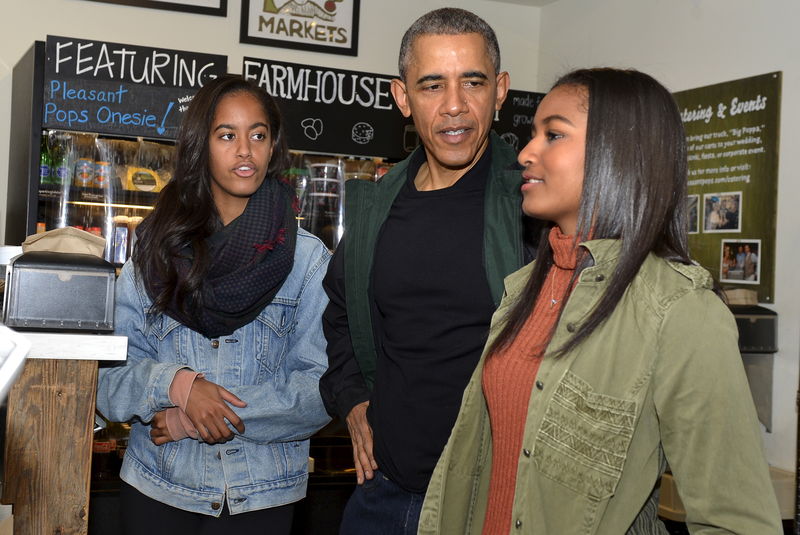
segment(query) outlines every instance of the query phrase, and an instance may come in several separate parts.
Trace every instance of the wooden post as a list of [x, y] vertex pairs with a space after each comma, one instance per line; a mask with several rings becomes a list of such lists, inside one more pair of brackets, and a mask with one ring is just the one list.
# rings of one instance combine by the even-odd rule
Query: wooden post
[[98, 363], [93, 360], [28, 359], [21, 375], [9, 393], [5, 453], [5, 472], [2, 503], [13, 505], [14, 535], [67, 535], [88, 533], [90, 474]]

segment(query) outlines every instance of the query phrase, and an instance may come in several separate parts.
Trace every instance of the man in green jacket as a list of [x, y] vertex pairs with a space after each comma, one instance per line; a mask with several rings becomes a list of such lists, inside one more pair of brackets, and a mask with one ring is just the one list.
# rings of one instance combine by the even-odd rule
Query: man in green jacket
[[328, 412], [345, 420], [351, 435], [358, 485], [344, 512], [341, 534], [416, 533], [420, 508], [432, 471], [453, 426], [464, 388], [480, 356], [492, 313], [502, 297], [502, 279], [525, 263], [520, 192], [521, 178], [513, 149], [490, 131], [494, 116], [504, 102], [509, 86], [509, 74], [501, 71], [499, 49], [494, 32], [482, 19], [462, 9], [442, 8], [424, 15], [409, 28], [402, 41], [399, 60], [400, 78], [392, 81], [392, 93], [403, 116], [412, 117], [423, 145], [376, 183], [350, 180], [346, 190], [345, 235], [332, 260], [324, 284], [331, 301], [322, 321], [328, 343], [329, 369], [319, 384]]

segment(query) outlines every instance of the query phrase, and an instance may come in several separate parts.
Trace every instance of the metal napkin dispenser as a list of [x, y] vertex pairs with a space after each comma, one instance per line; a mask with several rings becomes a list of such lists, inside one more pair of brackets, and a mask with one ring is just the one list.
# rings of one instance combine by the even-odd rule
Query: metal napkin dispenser
[[758, 417], [769, 433], [772, 429], [773, 370], [774, 360], [774, 353], [778, 351], [777, 336], [777, 314], [773, 311], [757, 305], [730, 305], [739, 333], [739, 348]]
[[778, 351], [777, 342], [777, 313], [767, 308], [755, 305], [731, 305], [730, 308], [735, 318], [739, 333], [739, 345], [741, 353], [774, 353]]
[[11, 260], [7, 267], [3, 312], [3, 321], [7, 326], [19, 329], [73, 331], [108, 332], [113, 331], [115, 268], [108, 262], [91, 254], [64, 253], [37, 251], [22, 254]]

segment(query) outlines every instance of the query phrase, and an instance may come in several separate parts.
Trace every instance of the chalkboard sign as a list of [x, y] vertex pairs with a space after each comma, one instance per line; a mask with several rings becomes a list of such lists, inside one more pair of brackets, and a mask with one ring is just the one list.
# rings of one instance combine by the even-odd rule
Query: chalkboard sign
[[[242, 72], [245, 78], [255, 81], [277, 99], [284, 116], [289, 146], [295, 150], [361, 156], [376, 156], [399, 160], [404, 158], [420, 143], [412, 119], [403, 117], [396, 105], [390, 91], [391, 79], [397, 76], [336, 69], [262, 59], [244, 57]], [[502, 111], [497, 114], [493, 128], [515, 147], [521, 148], [530, 138], [530, 120], [543, 94], [511, 90]]]
[[516, 90], [509, 90], [506, 99], [502, 108], [496, 115], [493, 129], [518, 152], [531, 140], [532, 119], [539, 104], [545, 94]]
[[227, 56], [221, 56], [48, 35], [46, 43], [46, 59], [43, 104], [43, 127], [114, 135], [169, 139], [175, 139], [182, 116], [195, 92], [207, 81], [227, 72]]
[[336, 69], [245, 57], [242, 72], [245, 78], [255, 81], [277, 99], [284, 116], [289, 146], [295, 150], [362, 156], [378, 156], [401, 159], [417, 146], [417, 137], [410, 119], [404, 119], [395, 104], [390, 89], [392, 76]]

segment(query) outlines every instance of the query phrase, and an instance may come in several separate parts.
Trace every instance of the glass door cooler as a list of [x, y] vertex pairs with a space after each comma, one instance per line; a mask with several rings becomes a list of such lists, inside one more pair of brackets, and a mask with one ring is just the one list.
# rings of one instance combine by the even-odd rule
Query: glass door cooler
[[135, 240], [135, 228], [152, 209], [159, 191], [172, 177], [172, 158], [177, 130], [188, 103], [204, 81], [227, 71], [227, 57], [63, 37], [48, 36], [46, 42], [36, 41], [13, 69], [11, 129], [8, 197], [6, 207], [6, 244], [18, 245], [31, 234], [72, 226], [106, 238], [105, 259], [119, 266], [128, 258]]

